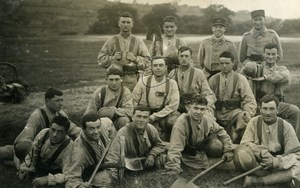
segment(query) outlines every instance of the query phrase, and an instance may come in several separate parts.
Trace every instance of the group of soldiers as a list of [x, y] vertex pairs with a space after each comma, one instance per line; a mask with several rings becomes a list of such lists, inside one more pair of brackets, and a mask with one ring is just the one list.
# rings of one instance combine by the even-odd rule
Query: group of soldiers
[[[220, 158], [237, 170], [247, 171], [261, 165], [263, 168], [246, 177], [244, 187], [283, 183], [300, 187], [299, 108], [284, 102], [284, 89], [290, 82], [290, 73], [285, 66], [278, 65], [283, 53], [279, 38], [275, 31], [266, 28], [264, 9], [251, 12], [252, 29], [244, 34], [238, 51], [234, 43], [225, 37], [226, 21], [222, 18], [213, 19], [211, 26], [213, 35], [201, 42], [196, 63], [192, 61], [193, 50], [181, 39], [176, 36], [178, 25], [175, 17], [169, 15], [163, 19], [163, 35], [158, 43], [153, 43], [149, 51], [142, 39], [132, 35], [133, 21], [132, 14], [125, 12], [120, 14], [118, 25], [121, 33], [108, 39], [100, 50], [97, 60], [100, 67], [107, 68], [106, 77], [107, 85], [103, 85], [93, 93], [82, 118], [81, 127], [75, 125], [62, 110], [63, 93], [57, 89], [49, 88], [45, 94], [45, 105], [35, 110], [30, 116], [24, 129], [15, 140], [14, 145], [0, 148], [0, 153], [8, 158], [13, 154], [20, 179], [31, 178], [34, 186], [38, 187], [59, 185], [72, 188], [81, 188], [94, 186], [103, 187], [112, 187], [116, 178], [122, 179], [124, 168], [131, 170], [152, 169], [163, 169], [163, 174], [176, 175], [182, 172], [182, 165], [197, 169], [205, 169], [209, 167], [209, 158]], [[179, 61], [179, 65], [167, 63], [175, 57]], [[132, 166], [133, 162], [141, 165], [138, 169]], [[154, 48], [161, 50], [158, 54]]]

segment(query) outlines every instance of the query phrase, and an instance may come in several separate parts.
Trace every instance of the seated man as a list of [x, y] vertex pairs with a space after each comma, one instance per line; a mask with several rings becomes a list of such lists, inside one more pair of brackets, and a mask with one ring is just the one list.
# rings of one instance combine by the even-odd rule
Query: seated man
[[22, 179], [27, 177], [33, 172], [35, 177], [32, 183], [35, 187], [48, 185], [50, 186], [59, 185], [63, 186], [66, 181], [65, 175], [66, 171], [70, 168], [71, 162], [72, 143], [71, 139], [67, 136], [67, 132], [70, 126], [70, 121], [66, 117], [58, 115], [54, 117], [50, 124], [50, 128], [43, 129], [40, 133], [36, 136], [32, 146], [32, 151], [26, 157], [25, 162], [21, 164], [20, 171], [19, 169], [18, 176]]
[[[82, 121], [83, 133], [75, 140], [73, 144], [72, 159], [72, 164], [69, 170], [66, 175], [67, 179], [66, 188], [86, 188], [92, 186], [87, 182], [85, 182], [87, 178], [89, 178], [98, 162], [105, 153], [104, 152], [113, 138], [115, 137], [116, 131], [113, 125], [111, 120], [107, 118], [100, 118], [97, 113], [88, 113], [83, 116]], [[105, 174], [105, 172], [99, 172], [99, 174]]]
[[293, 128], [291, 124], [277, 116], [279, 100], [273, 95], [266, 95], [260, 99], [260, 111], [261, 115], [255, 117], [250, 120], [241, 141], [241, 145], [237, 147], [235, 151], [234, 162], [237, 168], [247, 171], [261, 164], [266, 168], [255, 172], [255, 176], [247, 176], [245, 180], [244, 187], [248, 187], [256, 185], [269, 185], [289, 182], [293, 180], [298, 183], [300, 182], [300, 151], [290, 152], [291, 150], [300, 146], [300, 144]]
[[85, 113], [86, 114], [90, 112], [98, 112], [100, 117], [107, 117], [111, 119], [114, 123], [116, 130], [118, 130], [129, 122], [132, 115], [133, 107], [132, 98], [130, 90], [126, 87], [122, 85], [123, 71], [115, 67], [111, 66], [107, 71], [107, 75], [106, 79], [108, 84], [99, 88], [94, 92], [93, 96], [90, 101], [86, 110]]
[[232, 139], [235, 144], [239, 143], [244, 131], [247, 124], [250, 119], [255, 115], [257, 106], [255, 99], [248, 82], [246, 78], [242, 75], [233, 71], [234, 63], [234, 56], [229, 52], [224, 52], [219, 56], [220, 66], [221, 72], [211, 77], [209, 81], [209, 84], [212, 90], [216, 94], [217, 100], [215, 104], [216, 108], [216, 115], [217, 121], [220, 125], [224, 127]]
[[166, 61], [162, 58], [159, 57], [152, 59], [151, 64], [153, 75], [141, 78], [135, 87], [132, 93], [134, 106], [141, 105], [146, 105], [150, 107], [151, 111], [150, 118], [150, 122], [157, 128], [161, 138], [165, 141], [169, 141], [170, 134], [174, 123], [179, 115], [177, 111], [179, 104], [179, 94], [178, 87], [176, 81], [167, 78], [166, 74], [167, 68]]
[[186, 46], [181, 46], [178, 51], [179, 67], [169, 73], [169, 78], [173, 79], [177, 82], [179, 91], [180, 91], [180, 105], [178, 111], [182, 113], [187, 112], [185, 108], [184, 107], [185, 105], [181, 102], [185, 99], [181, 98], [191, 93], [197, 93], [203, 95], [208, 101], [208, 108], [210, 113], [213, 118], [214, 114], [214, 108], [215, 110], [214, 103], [216, 102], [216, 98], [207, 81], [202, 70], [193, 67], [192, 56], [192, 49]]
[[[300, 138], [300, 130], [299, 125], [300, 111], [298, 107], [292, 104], [286, 103], [284, 102], [285, 96], [285, 89], [290, 83], [290, 73], [288, 69], [284, 66], [278, 65], [277, 63], [279, 59], [279, 48], [277, 44], [269, 43], [264, 48], [264, 61], [257, 65], [256, 62], [248, 62], [245, 66], [244, 72], [249, 78], [252, 85], [257, 87], [252, 87], [253, 92], [256, 97], [256, 100], [259, 101], [261, 97], [267, 94], [275, 94], [280, 102], [278, 108], [278, 116], [284, 119], [290, 123], [294, 128], [299, 140]], [[253, 77], [249, 74], [251, 71], [254, 76]]]
[[209, 117], [205, 115], [207, 108], [208, 103], [206, 98], [198, 95], [192, 98], [190, 103], [185, 107], [188, 109], [188, 113], [183, 113], [177, 120], [173, 128], [171, 136], [170, 144], [167, 156], [167, 161], [165, 165], [165, 169], [167, 170], [167, 173], [174, 174], [180, 173], [182, 170], [180, 166], [181, 161], [186, 165], [193, 168], [197, 169], [206, 168], [208, 167], [208, 161], [207, 157], [221, 157], [227, 161], [231, 161], [233, 158], [233, 145], [231, 140], [229, 136], [226, 132], [223, 127], [219, 126], [216, 122]]
[[[68, 117], [66, 113], [60, 109], [62, 108], [63, 95], [62, 91], [53, 88], [49, 88], [45, 94], [45, 105], [37, 109], [32, 113], [27, 121], [27, 123], [22, 131], [15, 140], [14, 147], [10, 147], [11, 158], [13, 158], [13, 148], [14, 148], [14, 152], [16, 157], [15, 160], [18, 169], [19, 164], [19, 160], [24, 162], [25, 157], [28, 153], [31, 147], [33, 141], [36, 136], [41, 130], [45, 128], [49, 128], [50, 123], [55, 116], [60, 115]], [[75, 123], [70, 122], [70, 127], [67, 133], [73, 140], [79, 136], [82, 130], [82, 129], [74, 124]], [[3, 146], [5, 147], [0, 147], [0, 154], [2, 150], [7, 150], [8, 146]]]
[[[145, 106], [137, 106], [134, 110], [133, 121], [122, 128], [118, 132], [115, 139], [114, 139], [106, 157], [105, 158], [105, 163], [112, 164], [116, 164], [122, 162], [121, 156], [125, 156], [125, 158], [139, 160], [144, 162], [140, 169], [132, 169], [135, 170], [141, 170], [145, 167], [146, 168], [152, 168], [155, 166], [159, 168], [163, 167], [166, 156], [164, 152], [166, 151], [166, 146], [162, 140], [161, 140], [155, 127], [149, 123], [150, 111], [149, 107]], [[120, 152], [124, 150], [124, 153]], [[128, 166], [128, 164], [125, 165]]]

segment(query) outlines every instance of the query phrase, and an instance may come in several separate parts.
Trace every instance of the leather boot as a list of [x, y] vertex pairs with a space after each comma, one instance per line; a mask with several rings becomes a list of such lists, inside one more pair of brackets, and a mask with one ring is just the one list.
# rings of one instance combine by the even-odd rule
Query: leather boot
[[243, 186], [244, 187], [250, 187], [256, 185], [264, 185], [264, 183], [261, 177], [253, 176], [246, 176], [245, 179]]
[[291, 170], [285, 170], [281, 171], [275, 172], [269, 175], [262, 177], [262, 179], [264, 183], [264, 185], [269, 185], [282, 183], [286, 183], [291, 181], [292, 179], [292, 175]]

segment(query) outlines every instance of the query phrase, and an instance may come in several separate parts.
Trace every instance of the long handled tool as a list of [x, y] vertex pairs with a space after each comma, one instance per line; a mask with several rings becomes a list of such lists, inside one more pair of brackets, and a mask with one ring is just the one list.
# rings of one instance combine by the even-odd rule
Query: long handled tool
[[[223, 185], [225, 186], [241, 178], [253, 173], [254, 172], [264, 168], [265, 167], [260, 165], [242, 174], [235, 177], [224, 182]], [[288, 151], [281, 156], [285, 156], [292, 153], [299, 152], [300, 150], [300, 146], [297, 147]]]
[[213, 169], [221, 164], [225, 162], [225, 159], [222, 160], [216, 163], [207, 169], [201, 172], [201, 173], [194, 177], [189, 181], [184, 178], [181, 177], [176, 180], [172, 185], [171, 188], [199, 188], [198, 186], [193, 183], [196, 180], [200, 177], [206, 174]]
[[112, 140], [110, 140], [107, 145], [107, 146], [104, 151], [103, 154], [97, 164], [88, 182], [90, 185], [99, 168], [101, 164], [109, 149], [112, 142]]

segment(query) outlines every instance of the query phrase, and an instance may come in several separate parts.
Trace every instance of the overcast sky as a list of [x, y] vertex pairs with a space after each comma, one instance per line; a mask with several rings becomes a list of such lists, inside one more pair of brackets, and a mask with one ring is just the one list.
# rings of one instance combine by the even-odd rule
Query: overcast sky
[[[300, 0], [178, 0], [180, 5], [184, 4], [191, 5], [197, 5], [201, 7], [201, 8], [205, 8], [211, 4], [222, 4], [229, 9], [233, 11], [244, 10], [253, 11], [251, 10], [261, 9], [265, 9], [266, 13], [266, 16], [270, 16], [276, 18], [288, 19], [295, 18], [300, 18]], [[174, 1], [175, 0], [136, 0], [137, 3], [147, 3], [151, 4], [158, 3], [166, 3]], [[134, 1], [132, 0], [121, 0], [121, 2], [126, 2], [131, 3]], [[109, 0], [112, 1], [116, 1], [114, 0]]]

